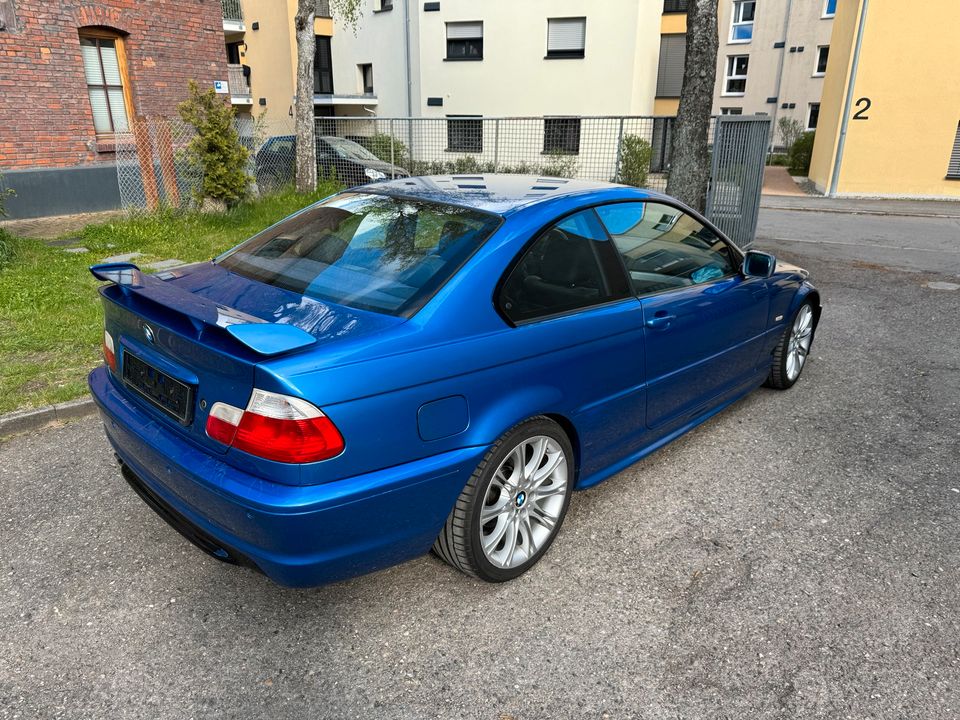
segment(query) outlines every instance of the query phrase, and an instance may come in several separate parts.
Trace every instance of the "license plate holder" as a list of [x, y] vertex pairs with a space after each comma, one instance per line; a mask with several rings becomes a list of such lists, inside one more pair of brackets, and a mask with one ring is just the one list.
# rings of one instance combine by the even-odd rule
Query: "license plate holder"
[[154, 407], [185, 425], [192, 421], [194, 388], [180, 381], [129, 352], [125, 351], [123, 355], [123, 379], [125, 384], [145, 399]]

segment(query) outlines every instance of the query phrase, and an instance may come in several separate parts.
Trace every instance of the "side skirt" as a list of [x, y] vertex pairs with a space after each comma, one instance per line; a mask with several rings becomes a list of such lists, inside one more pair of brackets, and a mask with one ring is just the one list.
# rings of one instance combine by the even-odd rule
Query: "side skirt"
[[768, 370], [765, 366], [762, 373], [755, 374], [752, 378], [727, 394], [726, 398], [718, 404], [710, 407], [707, 411], [695, 416], [689, 421], [664, 435], [625, 458], [589, 476], [580, 478], [575, 490], [585, 490], [598, 484], [634, 464], [714, 416], [762, 385], [768, 374]]

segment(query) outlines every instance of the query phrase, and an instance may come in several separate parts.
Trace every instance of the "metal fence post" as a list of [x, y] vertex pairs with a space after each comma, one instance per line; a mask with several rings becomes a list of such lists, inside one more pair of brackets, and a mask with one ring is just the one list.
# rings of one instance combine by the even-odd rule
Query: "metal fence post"
[[616, 156], [615, 165], [614, 182], [619, 182], [620, 180], [622, 155], [622, 143], [625, 117], [621, 116], [619, 120], [619, 124], [616, 148]]
[[494, 172], [499, 172], [499, 138], [500, 120], [498, 117], [495, 121], [494, 162]]
[[395, 171], [394, 142], [395, 144], [393, 125], [393, 117], [389, 121], [389, 132], [390, 152], [391, 174], [391, 179], [395, 179]]

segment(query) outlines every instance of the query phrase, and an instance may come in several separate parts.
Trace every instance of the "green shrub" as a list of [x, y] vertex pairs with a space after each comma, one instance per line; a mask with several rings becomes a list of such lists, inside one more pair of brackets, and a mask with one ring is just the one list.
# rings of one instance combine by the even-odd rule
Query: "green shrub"
[[405, 166], [408, 155], [406, 144], [386, 133], [377, 133], [364, 140], [364, 143], [369, 151], [381, 160], [385, 162], [392, 163], [399, 166]]
[[16, 194], [14, 190], [5, 188], [3, 182], [3, 176], [0, 172], [0, 218], [7, 216], [5, 205], [5, 201], [6, 197], [15, 195]]
[[627, 135], [622, 138], [620, 165], [619, 182], [637, 187], [645, 187], [648, 177], [652, 155], [652, 148], [650, 143], [641, 137], [634, 135]]
[[789, 163], [788, 155], [784, 154], [772, 153], [768, 155], [766, 164], [769, 166], [786, 167]]
[[547, 153], [548, 159], [546, 165], [541, 165], [537, 173], [548, 177], [567, 178], [572, 178], [576, 175], [577, 169], [577, 158], [570, 154], [555, 150]]
[[815, 132], [805, 132], [794, 142], [789, 151], [789, 162], [788, 169], [791, 175], [795, 175], [804, 176], [808, 175], [813, 151], [815, 136]]
[[12, 260], [16, 253], [16, 242], [17, 238], [5, 230], [0, 227], [0, 270]]
[[224, 202], [229, 206], [235, 205], [246, 197], [253, 179], [247, 173], [248, 150], [243, 144], [234, 126], [235, 112], [212, 88], [202, 92], [194, 81], [190, 81], [189, 87], [190, 95], [189, 99], [180, 104], [178, 110], [183, 120], [194, 127], [197, 133], [189, 145], [191, 162], [203, 171], [203, 178], [199, 199], [208, 198]]
[[798, 120], [794, 118], [781, 117], [778, 121], [777, 127], [781, 142], [782, 147], [789, 150], [804, 132], [803, 124]]

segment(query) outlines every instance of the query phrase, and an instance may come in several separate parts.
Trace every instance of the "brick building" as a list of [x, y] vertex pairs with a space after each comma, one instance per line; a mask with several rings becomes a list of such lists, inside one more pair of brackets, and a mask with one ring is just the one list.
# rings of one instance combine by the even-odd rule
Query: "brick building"
[[96, 3], [77, 0], [0, 0], [0, 172], [5, 186], [18, 192], [7, 204], [11, 217], [26, 217], [105, 209], [119, 205], [113, 135], [126, 130], [134, 116], [173, 116], [191, 78], [205, 88], [227, 77], [221, 3], [216, 0], [104, 0]]

